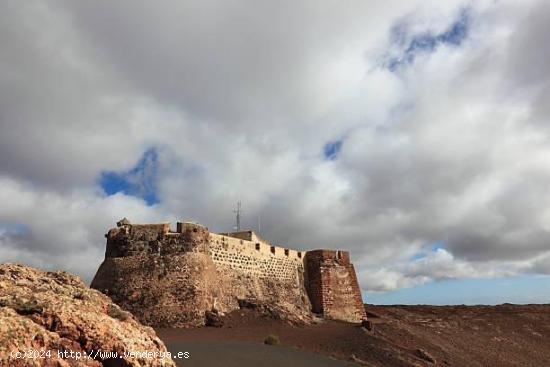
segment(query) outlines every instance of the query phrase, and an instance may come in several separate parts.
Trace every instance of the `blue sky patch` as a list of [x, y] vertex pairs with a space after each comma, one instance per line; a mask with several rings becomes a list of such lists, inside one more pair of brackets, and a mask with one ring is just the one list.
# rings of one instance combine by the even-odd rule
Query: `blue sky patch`
[[428, 248], [424, 247], [424, 249], [420, 251], [413, 255], [410, 259], [411, 261], [415, 261], [420, 260], [426, 258], [429, 253], [432, 252], [436, 252], [441, 249], [445, 250], [445, 243], [442, 241], [436, 241], [429, 245]]
[[125, 172], [105, 171], [101, 173], [100, 184], [106, 194], [111, 195], [121, 192], [127, 195], [135, 196], [144, 199], [148, 205], [153, 205], [159, 203], [157, 194], [156, 183], [158, 172], [158, 154], [155, 148], [151, 148], [144, 152], [142, 156], [133, 168]]
[[442, 241], [439, 241], [432, 243], [431, 247], [431, 251], [434, 252], [436, 252], [438, 250], [443, 249], [444, 251], [445, 247], [445, 243]]
[[4, 233], [4, 234], [12, 236], [15, 235], [24, 235], [29, 233], [30, 231], [29, 227], [25, 224], [21, 223], [7, 222], [0, 221], [0, 234]]
[[463, 10], [456, 21], [449, 26], [444, 32], [437, 34], [428, 31], [410, 36], [407, 23], [400, 23], [393, 27], [391, 31], [391, 40], [392, 44], [402, 50], [399, 54], [389, 57], [385, 63], [385, 65], [390, 71], [394, 72], [402, 67], [413, 63], [418, 54], [435, 52], [440, 44], [445, 44], [455, 46], [460, 46], [463, 41], [467, 38], [470, 22], [470, 14], [468, 10]]
[[521, 276], [508, 278], [447, 280], [427, 283], [416, 287], [401, 289], [389, 292], [367, 292], [364, 297], [368, 303], [379, 304], [428, 304], [439, 305], [464, 304], [468, 305], [485, 304], [517, 303], [521, 304], [530, 303], [548, 303], [547, 294], [550, 294], [550, 276], [540, 276], [527, 274]]
[[427, 254], [425, 251], [421, 251], [413, 255], [410, 259], [411, 261], [415, 261], [420, 260], [426, 258]]
[[343, 144], [343, 140], [337, 140], [330, 142], [326, 143], [323, 149], [323, 153], [324, 157], [328, 160], [336, 160], [341, 150]]

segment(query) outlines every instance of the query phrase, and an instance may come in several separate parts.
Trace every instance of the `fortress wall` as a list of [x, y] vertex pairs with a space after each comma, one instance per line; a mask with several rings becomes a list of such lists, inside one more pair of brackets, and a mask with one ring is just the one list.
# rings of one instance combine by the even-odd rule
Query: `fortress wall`
[[298, 256], [298, 252], [270, 245], [263, 242], [254, 242], [232, 237], [210, 233], [209, 248], [210, 254], [215, 264], [220, 266], [224, 266], [237, 271], [263, 279], [279, 280], [296, 284], [299, 282], [299, 273], [303, 273], [303, 262]]
[[268, 241], [263, 238], [258, 234], [251, 230], [247, 231], [230, 232], [226, 233], [219, 233], [219, 235], [230, 237], [237, 238], [249, 241], [256, 243], [258, 242], [262, 242], [266, 244], [271, 245]]
[[312, 305], [313, 312], [322, 313], [325, 317], [353, 322], [359, 321], [365, 314], [362, 298], [354, 267], [349, 260], [349, 253], [345, 251], [323, 250], [315, 250], [306, 252], [305, 261], [306, 288]]
[[108, 231], [105, 259], [92, 283], [92, 287], [99, 289], [112, 296], [116, 302], [135, 313], [142, 322], [151, 325], [169, 325], [200, 324], [204, 322], [204, 312], [214, 309], [224, 313], [240, 308], [242, 301], [285, 310], [282, 314], [306, 320], [310, 317], [310, 309], [329, 318], [358, 322], [364, 314], [361, 295], [354, 268], [347, 251], [317, 250], [303, 252], [272, 245], [251, 231], [223, 234], [210, 233], [207, 227], [194, 223], [177, 223], [177, 231], [171, 232], [169, 223], [151, 224], [131, 224], [127, 221]]
[[[216, 301], [217, 307], [225, 312], [239, 307], [238, 300], [251, 300], [253, 304], [265, 305], [270, 308], [284, 310], [282, 314], [289, 315], [305, 320], [309, 319], [311, 306], [305, 290], [304, 282], [303, 261], [297, 256], [297, 252], [292, 253], [280, 247], [274, 247], [264, 242], [255, 242], [219, 234], [210, 233], [209, 238], [209, 251], [210, 257], [215, 265], [219, 278], [223, 280], [222, 294]], [[275, 254], [271, 251], [273, 247]]]
[[152, 248], [151, 243], [164, 234], [168, 233], [169, 229], [169, 223], [162, 223], [160, 224], [144, 224], [128, 226], [128, 225], [111, 229], [105, 236], [107, 239], [107, 245], [105, 255], [107, 257], [117, 257], [134, 256], [145, 253], [149, 253], [158, 250]]
[[137, 238], [141, 238], [149, 240], [153, 240], [156, 239], [158, 234], [164, 233], [168, 233], [170, 229], [170, 223], [166, 222], [167, 223], [151, 224], [134, 224], [130, 226], [130, 235]]
[[271, 252], [272, 247], [264, 242], [255, 242], [210, 233], [207, 227], [193, 223], [178, 223], [176, 232], [171, 232], [168, 223], [153, 225], [137, 225], [123, 223], [108, 231], [106, 257], [93, 280], [91, 286], [111, 296], [115, 302], [134, 313], [144, 324], [155, 326], [180, 325], [203, 325], [205, 318], [205, 313], [214, 309], [223, 313], [239, 309], [242, 302], [273, 310], [277, 314], [297, 320], [309, 320], [310, 304], [304, 287], [303, 263], [296, 252], [273, 246], [275, 253]]
[[160, 255], [160, 256], [177, 254], [189, 252], [208, 253], [208, 229], [203, 226], [190, 223], [178, 223], [178, 232], [170, 232], [170, 222], [158, 224], [130, 224], [111, 229], [106, 235], [107, 241], [106, 254], [106, 258], [115, 257], [128, 257], [142, 255]]
[[219, 235], [241, 239], [249, 241], [256, 241], [256, 237], [253, 232], [254, 231], [238, 231], [240, 232], [220, 233], [219, 234]]
[[113, 301], [126, 310], [131, 312], [145, 325], [160, 327], [183, 327], [204, 325], [204, 312], [213, 308], [216, 299], [222, 298], [220, 283], [215, 266], [207, 254], [190, 252], [166, 256], [141, 255], [126, 257], [106, 258], [100, 267], [90, 286], [97, 289], [111, 297]]

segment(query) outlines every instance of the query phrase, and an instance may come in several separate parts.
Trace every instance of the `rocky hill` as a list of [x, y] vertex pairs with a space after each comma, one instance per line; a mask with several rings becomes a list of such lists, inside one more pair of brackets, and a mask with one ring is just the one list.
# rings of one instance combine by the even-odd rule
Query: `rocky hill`
[[[77, 277], [65, 272], [45, 272], [15, 264], [0, 264], [0, 366], [49, 366], [64, 367], [73, 366], [104, 367], [135, 367], [139, 366], [158, 367], [171, 367], [175, 365], [170, 358], [164, 358], [167, 350], [152, 328], [141, 325], [130, 313], [121, 309], [106, 296], [95, 290], [89, 288]], [[143, 355], [143, 352], [157, 353], [157, 357]], [[17, 355], [16, 352], [35, 351], [26, 355]], [[139, 353], [138, 359], [133, 357]]]

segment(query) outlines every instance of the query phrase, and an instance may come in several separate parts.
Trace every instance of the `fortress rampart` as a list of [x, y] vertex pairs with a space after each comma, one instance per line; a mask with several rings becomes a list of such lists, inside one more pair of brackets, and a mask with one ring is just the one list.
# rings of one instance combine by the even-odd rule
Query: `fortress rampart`
[[349, 320], [354, 320], [361, 319], [365, 313], [358, 283], [354, 267], [350, 262], [349, 252], [336, 250], [314, 250], [306, 252], [305, 261], [306, 287], [312, 306], [312, 312], [323, 314], [326, 317], [334, 319]]
[[271, 245], [258, 239], [254, 241], [232, 237], [229, 235], [210, 234], [210, 246], [209, 251], [214, 263], [218, 266], [224, 266], [239, 272], [262, 279], [275, 279], [286, 282], [294, 282], [298, 285], [300, 276], [303, 271], [303, 263], [299, 256], [297, 251], [274, 246]]
[[134, 313], [142, 322], [154, 326], [182, 326], [203, 324], [205, 312], [229, 312], [239, 308], [243, 302], [266, 305], [303, 320], [307, 319], [312, 311], [330, 318], [358, 322], [364, 314], [358, 283], [347, 252], [341, 251], [318, 250], [305, 252], [272, 245], [252, 231], [215, 234], [197, 223], [177, 223], [176, 231], [172, 231], [169, 223], [151, 224], [131, 224], [125, 219], [106, 234], [107, 244], [105, 259], [92, 282], [92, 287], [100, 290], [111, 296], [113, 300]]

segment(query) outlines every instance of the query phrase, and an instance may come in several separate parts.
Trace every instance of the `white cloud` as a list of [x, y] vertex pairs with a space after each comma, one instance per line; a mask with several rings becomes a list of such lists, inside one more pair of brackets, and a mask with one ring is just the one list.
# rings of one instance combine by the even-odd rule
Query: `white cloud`
[[76, 190], [68, 194], [63, 195], [50, 191], [41, 190], [29, 185], [24, 185], [10, 178], [0, 176], [0, 203], [9, 204], [0, 206], [0, 223], [17, 224], [22, 227], [22, 231], [8, 231], [0, 232], [0, 258], [2, 262], [19, 262], [47, 269], [63, 269], [77, 273], [89, 281], [97, 269], [104, 256], [104, 235], [114, 223], [129, 212], [136, 221], [148, 222], [159, 220], [162, 215], [156, 209], [146, 206], [142, 200], [120, 194], [107, 197], [97, 192], [88, 190]]
[[[365, 290], [395, 289], [448, 278], [489, 277], [532, 271], [546, 273], [550, 222], [548, 103], [550, 80], [545, 60], [550, 49], [544, 39], [549, 24], [547, 3], [535, 0], [526, 2], [401, 1], [340, 3], [296, 2], [269, 3], [185, 2], [52, 2], [47, 5], [5, 1], [0, 7], [2, 52], [0, 74], [0, 223], [26, 224], [23, 233], [4, 232], [0, 238], [0, 261], [16, 260], [45, 267], [63, 267], [90, 278], [103, 254], [105, 231], [124, 215], [134, 221], [194, 218], [217, 230], [231, 229], [233, 204], [240, 199], [244, 204], [244, 225], [254, 227], [260, 214], [264, 237], [299, 248], [337, 247], [350, 249]], [[441, 44], [429, 52], [422, 52], [395, 74], [381, 67], [380, 59], [392, 49], [390, 32], [398, 24], [406, 24], [409, 38], [427, 31], [436, 34], [447, 31], [465, 7], [469, 9], [468, 35], [460, 45]], [[127, 171], [152, 146], [158, 153], [158, 205], [149, 207], [140, 199], [120, 194], [106, 198], [97, 182], [102, 171]], [[328, 141], [344, 141], [336, 160], [326, 161], [321, 151]], [[446, 246], [420, 260], [410, 260], [438, 241]]]

